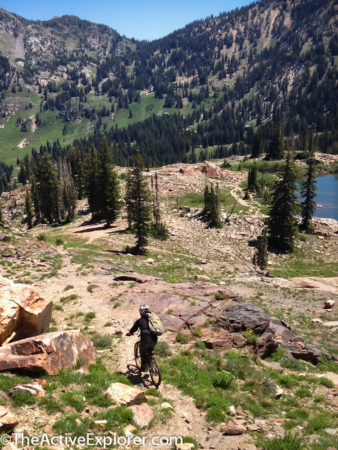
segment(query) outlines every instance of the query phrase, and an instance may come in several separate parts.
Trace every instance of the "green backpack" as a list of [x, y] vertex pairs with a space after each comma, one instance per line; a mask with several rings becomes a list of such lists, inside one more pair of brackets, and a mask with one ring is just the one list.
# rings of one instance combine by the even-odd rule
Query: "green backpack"
[[164, 328], [160, 319], [155, 313], [151, 312], [147, 315], [148, 318], [149, 328], [152, 333], [158, 336], [162, 335], [164, 332]]

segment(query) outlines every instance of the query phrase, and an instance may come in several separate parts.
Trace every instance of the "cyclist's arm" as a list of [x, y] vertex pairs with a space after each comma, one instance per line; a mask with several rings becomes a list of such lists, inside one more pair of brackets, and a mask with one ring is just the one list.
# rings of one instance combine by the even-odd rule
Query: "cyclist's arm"
[[134, 334], [140, 327], [140, 319], [138, 319], [134, 324], [132, 328], [130, 329], [129, 334]]

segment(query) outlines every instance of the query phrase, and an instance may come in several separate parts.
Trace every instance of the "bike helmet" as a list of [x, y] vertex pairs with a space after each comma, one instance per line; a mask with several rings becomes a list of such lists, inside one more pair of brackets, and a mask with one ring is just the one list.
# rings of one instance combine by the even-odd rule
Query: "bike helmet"
[[139, 307], [139, 311], [140, 315], [145, 315], [150, 312], [149, 306], [147, 305], [142, 305]]

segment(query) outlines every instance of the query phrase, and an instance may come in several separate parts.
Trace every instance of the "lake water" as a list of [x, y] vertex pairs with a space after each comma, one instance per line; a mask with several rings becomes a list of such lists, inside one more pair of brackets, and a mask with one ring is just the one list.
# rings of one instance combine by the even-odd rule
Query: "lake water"
[[332, 218], [338, 220], [338, 175], [326, 175], [324, 176], [315, 178], [317, 182], [316, 186], [317, 188], [316, 193], [317, 195], [315, 199], [316, 203], [323, 206], [317, 208], [314, 214], [315, 217], [328, 218]]

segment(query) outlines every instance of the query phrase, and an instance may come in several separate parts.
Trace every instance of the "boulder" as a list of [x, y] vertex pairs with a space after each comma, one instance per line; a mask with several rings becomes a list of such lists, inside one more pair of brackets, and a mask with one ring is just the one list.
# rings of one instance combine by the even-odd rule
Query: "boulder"
[[0, 406], [0, 433], [5, 432], [7, 432], [12, 430], [18, 425], [19, 421], [17, 417], [2, 406]]
[[147, 399], [145, 395], [144, 391], [139, 388], [131, 386], [121, 383], [112, 383], [108, 388], [105, 394], [109, 400], [113, 402], [118, 406], [127, 406], [138, 405], [147, 402]]
[[233, 342], [231, 334], [229, 331], [222, 329], [218, 330], [214, 330], [209, 328], [202, 330], [202, 335], [201, 339], [205, 344], [207, 349], [211, 349], [217, 351], [222, 351], [231, 349], [233, 345]]
[[22, 391], [27, 392], [34, 396], [41, 397], [45, 396], [45, 391], [41, 385], [37, 383], [30, 383], [32, 384], [17, 385], [13, 386], [9, 391], [9, 394], [13, 396], [14, 393], [18, 391]]
[[0, 370], [22, 370], [34, 372], [45, 372], [50, 375], [57, 374], [61, 369], [74, 367], [80, 357], [83, 363], [82, 368], [87, 369], [90, 363], [94, 363], [96, 359], [94, 346], [90, 339], [78, 331], [74, 330], [72, 331], [58, 332], [48, 333], [33, 337], [20, 340], [7, 345], [0, 348]]
[[246, 429], [240, 422], [234, 421], [230, 421], [226, 424], [223, 435], [241, 435]]
[[329, 299], [325, 301], [324, 306], [325, 309], [332, 309], [335, 304], [335, 301], [331, 299]]
[[21, 284], [16, 284], [6, 278], [0, 277], [0, 346], [7, 342], [22, 339], [28, 337], [35, 336], [47, 332], [49, 328], [51, 319], [53, 303], [42, 298], [33, 290], [29, 287]]
[[133, 421], [141, 428], [143, 428], [147, 427], [153, 418], [154, 415], [151, 407], [145, 403], [141, 403], [143, 404], [138, 404], [131, 406], [131, 410], [133, 411]]
[[249, 303], [242, 303], [240, 304], [232, 305], [226, 309], [220, 317], [220, 321], [224, 328], [225, 328], [232, 332], [236, 332], [245, 330], [249, 329], [258, 334], [263, 334], [268, 327], [270, 322], [270, 317], [257, 307]]

